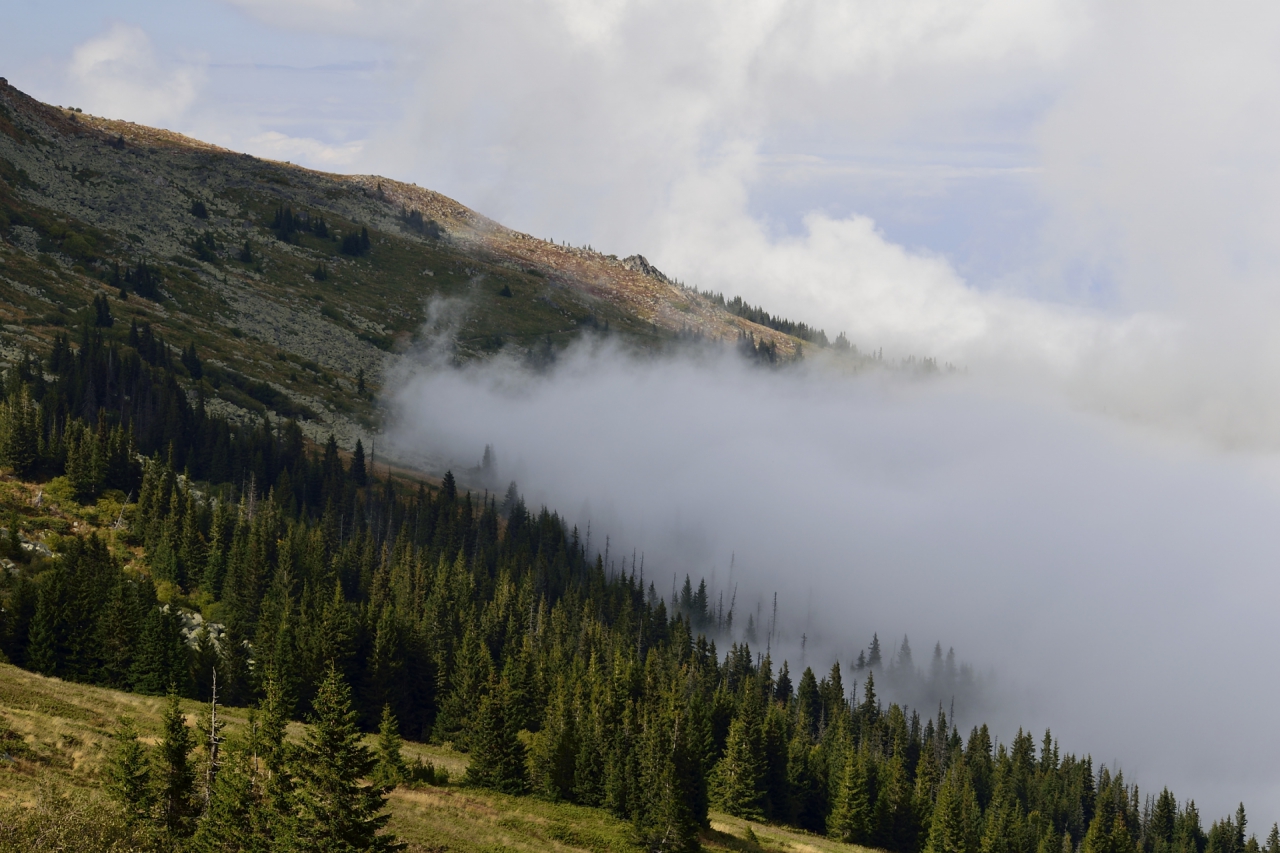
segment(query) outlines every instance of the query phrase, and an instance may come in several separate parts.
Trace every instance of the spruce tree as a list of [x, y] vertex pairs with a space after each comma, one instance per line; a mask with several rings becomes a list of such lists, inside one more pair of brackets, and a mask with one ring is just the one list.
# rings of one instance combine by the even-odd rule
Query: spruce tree
[[300, 848], [327, 853], [400, 849], [393, 836], [379, 832], [390, 817], [384, 810], [385, 794], [381, 788], [366, 786], [360, 781], [374, 769], [375, 757], [362, 743], [349, 687], [331, 667], [315, 697], [310, 729], [297, 752], [296, 765]]
[[199, 810], [195, 794], [195, 772], [190, 760], [190, 754], [194, 746], [192, 733], [186, 724], [177, 692], [170, 692], [162, 724], [164, 733], [155, 753], [155, 774], [159, 823], [170, 839], [187, 838], [194, 830], [194, 820]]
[[468, 740], [472, 754], [466, 776], [468, 784], [512, 794], [523, 793], [527, 788], [525, 773], [525, 750], [511, 721], [506, 684], [495, 684], [481, 700], [470, 729]]
[[871, 758], [851, 749], [844, 762], [844, 766], [828, 820], [828, 834], [839, 841], [852, 844], [866, 844], [871, 840], [872, 818], [872, 809], [865, 762]]
[[649, 849], [692, 853], [700, 848], [697, 833], [706, 820], [705, 814], [698, 814], [694, 811], [696, 763], [690, 753], [688, 740], [689, 726], [682, 709], [675, 707], [673, 700], [669, 699], [646, 713], [639, 744], [638, 789], [636, 793], [635, 819], [640, 836]]
[[402, 741], [399, 731], [399, 725], [389, 705], [384, 705], [380, 722], [376, 753], [376, 761], [372, 778], [375, 786], [392, 789], [406, 782], [408, 778], [408, 770], [402, 754]]
[[277, 850], [289, 850], [299, 845], [301, 835], [295, 781], [289, 770], [295, 750], [285, 739], [288, 724], [282, 687], [269, 675], [265, 683], [260, 715], [251, 712], [247, 750], [252, 759], [255, 794], [249, 824], [256, 837], [271, 839]]
[[962, 759], [953, 760], [943, 780], [933, 812], [930, 831], [924, 853], [977, 853], [979, 848], [980, 814], [972, 785]]
[[116, 742], [114, 751], [106, 765], [106, 792], [121, 808], [130, 824], [142, 824], [152, 820], [155, 804], [152, 787], [151, 770], [146, 750], [139, 740], [137, 730], [129, 719], [122, 719], [114, 737]]
[[763, 820], [762, 773], [758, 731], [752, 731], [756, 726], [755, 714], [741, 714], [731, 722], [723, 755], [712, 771], [711, 788], [713, 802], [719, 809], [737, 817], [753, 820]]
[[272, 844], [270, 836], [265, 837], [253, 831], [252, 814], [256, 805], [255, 788], [251, 772], [244, 754], [236, 751], [223, 765], [214, 782], [207, 810], [201, 818], [190, 845], [196, 853], [267, 853], [273, 849], [283, 849]]
[[[349, 474], [352, 481], [358, 486], [362, 487], [367, 485], [368, 479], [366, 468], [365, 452], [361, 440], [357, 439], [356, 447], [353, 453]], [[359, 392], [363, 394], [363, 370], [359, 376], [360, 386]]]

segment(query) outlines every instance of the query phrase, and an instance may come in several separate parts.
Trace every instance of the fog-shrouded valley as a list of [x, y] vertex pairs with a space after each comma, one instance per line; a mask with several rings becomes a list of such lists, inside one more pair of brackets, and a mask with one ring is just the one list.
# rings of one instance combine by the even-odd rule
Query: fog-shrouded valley
[[[815, 4], [487, 4], [485, 14], [453, 4], [202, 3], [24, 44], [0, 34], [14, 66], [0, 82], [0, 833], [15, 850], [191, 851], [882, 850], [891, 853], [1280, 853], [1273, 612], [1280, 597], [1273, 233], [1275, 156], [1243, 140], [1268, 137], [1280, 19], [1260, 9], [1221, 16], [1037, 2], [1023, 9]], [[49, 10], [30, 10], [20, 25], [41, 32]]]

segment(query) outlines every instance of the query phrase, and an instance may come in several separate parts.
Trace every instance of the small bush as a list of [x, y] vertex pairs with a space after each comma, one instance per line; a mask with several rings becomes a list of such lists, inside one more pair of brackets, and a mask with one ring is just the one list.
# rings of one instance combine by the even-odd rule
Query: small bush
[[431, 762], [423, 762], [421, 758], [417, 758], [409, 765], [407, 783], [408, 787], [419, 787], [428, 786], [443, 787], [449, 785], [449, 772], [443, 767], [438, 768]]

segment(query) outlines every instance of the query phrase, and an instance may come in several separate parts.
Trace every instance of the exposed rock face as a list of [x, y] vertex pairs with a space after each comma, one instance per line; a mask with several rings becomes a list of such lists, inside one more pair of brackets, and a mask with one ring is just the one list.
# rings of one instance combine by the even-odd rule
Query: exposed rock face
[[673, 283], [671, 279], [654, 266], [642, 255], [636, 254], [623, 259], [621, 263], [628, 270], [639, 272], [650, 277], [666, 283]]

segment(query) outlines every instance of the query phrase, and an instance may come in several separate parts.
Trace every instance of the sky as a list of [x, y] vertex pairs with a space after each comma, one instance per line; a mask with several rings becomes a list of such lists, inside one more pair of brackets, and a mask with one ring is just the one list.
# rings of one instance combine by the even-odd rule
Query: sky
[[[623, 256], [639, 252], [682, 282], [744, 298], [892, 357], [933, 356], [966, 372], [924, 389], [851, 380], [814, 363], [786, 385], [723, 365], [665, 363], [641, 374], [620, 355], [584, 351], [546, 381], [504, 365], [457, 376], [421, 360], [391, 401], [402, 440], [467, 458], [489, 434], [522, 487], [658, 556], [677, 551], [710, 568], [737, 552], [763, 595], [779, 578], [883, 635], [941, 633], [1020, 696], [1009, 708], [1072, 736], [1064, 748], [1120, 757], [1149, 784], [1169, 782], [1219, 815], [1235, 801], [1277, 802], [1279, 734], [1244, 745], [1237, 719], [1267, 728], [1259, 710], [1276, 705], [1265, 668], [1274, 650], [1266, 604], [1273, 600], [1280, 430], [1280, 242], [1280, 7], [1262, 2], [942, 0], [206, 0], [106, 3], [8, 0], [0, 73], [36, 98], [171, 129], [235, 149], [333, 171], [381, 174], [433, 188], [518, 230]], [[811, 498], [824, 531], [855, 517], [859, 558], [836, 570], [848, 542], [829, 535], [759, 537], [775, 505], [738, 481], [744, 460], [771, 492]], [[679, 525], [671, 521], [656, 460], [688, 447], [703, 447], [702, 461], [669, 472], [685, 500]], [[562, 432], [566, 399], [582, 412], [594, 442], [533, 441], [511, 422]], [[650, 390], [637, 410], [615, 392], [620, 378]], [[597, 478], [563, 475], [589, 457]], [[453, 421], [430, 400], [452, 398]], [[1093, 683], [1109, 702], [1083, 701]]]

